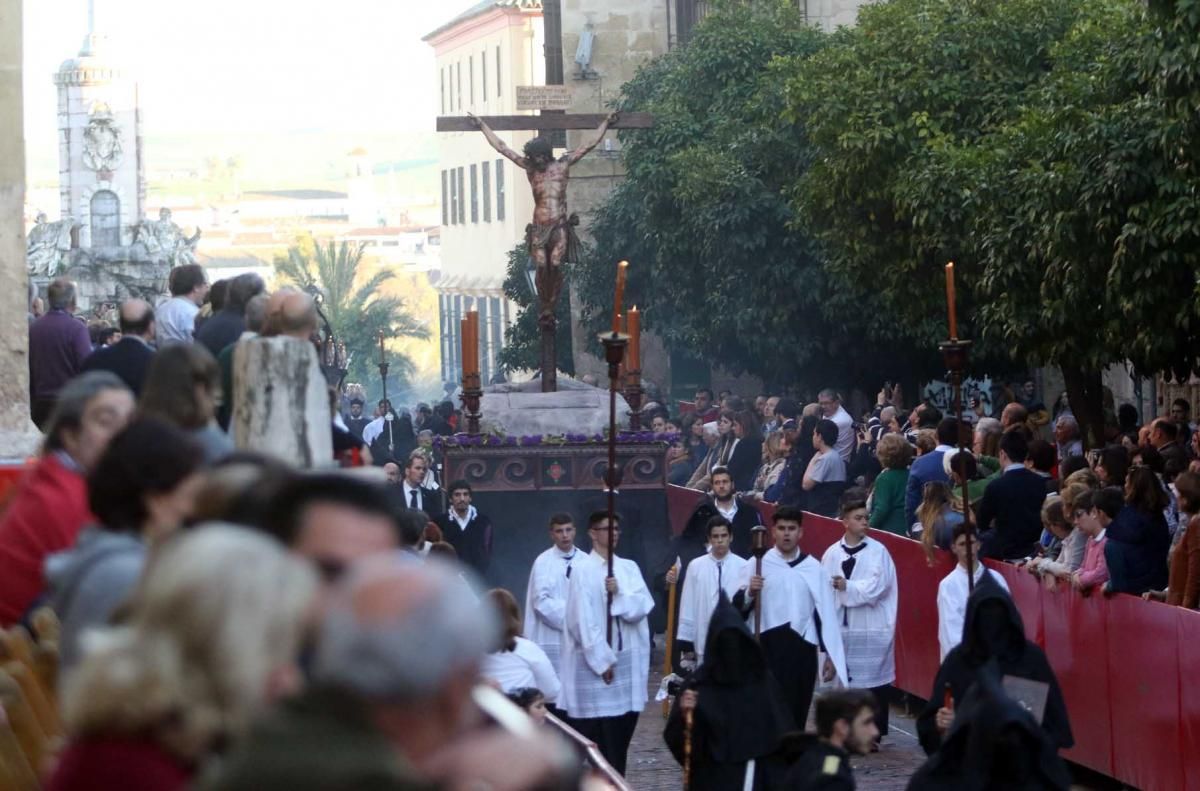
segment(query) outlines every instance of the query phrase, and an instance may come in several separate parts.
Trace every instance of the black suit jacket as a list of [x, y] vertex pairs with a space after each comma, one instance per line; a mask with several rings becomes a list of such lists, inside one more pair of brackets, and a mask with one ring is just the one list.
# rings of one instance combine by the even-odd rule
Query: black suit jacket
[[132, 390], [135, 396], [140, 396], [142, 387], [155, 351], [140, 339], [132, 337], [124, 337], [116, 344], [110, 347], [100, 349], [87, 357], [82, 366], [81, 372], [94, 371], [107, 371], [115, 374]]
[[1042, 532], [1041, 509], [1046, 497], [1046, 479], [1027, 469], [1021, 468], [1004, 473], [987, 486], [978, 509], [978, 524], [983, 545], [981, 556], [996, 559], [1015, 559], [1030, 556]]
[[733, 479], [734, 486], [736, 491], [747, 492], [753, 489], [754, 479], [761, 462], [763, 438], [757, 436], [743, 437], [738, 441], [728, 461], [727, 466]]
[[[422, 511], [424, 511], [431, 521], [440, 524], [439, 520], [444, 515], [441, 505], [441, 492], [435, 489], [420, 487]], [[406, 508], [411, 508], [411, 503], [406, 495], [403, 482], [395, 487], [400, 499]]]

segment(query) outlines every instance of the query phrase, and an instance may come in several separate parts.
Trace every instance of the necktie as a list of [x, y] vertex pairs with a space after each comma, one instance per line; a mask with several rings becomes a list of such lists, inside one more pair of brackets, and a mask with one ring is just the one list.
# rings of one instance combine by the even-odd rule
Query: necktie
[[572, 567], [571, 562], [575, 556], [575, 550], [569, 556], [563, 556], [563, 560], [567, 563], [565, 575], [567, 579], [570, 579]]
[[718, 590], [720, 591], [722, 588], [722, 579], [723, 565], [723, 561], [719, 561], [717, 564], [718, 574]]
[[418, 492], [415, 488], [410, 491], [410, 507], [415, 510], [419, 510], [418, 497]]
[[[856, 559], [854, 556], [867, 547], [865, 542], [864, 542], [852, 548], [842, 544], [841, 548], [848, 556], [842, 563], [842, 568], [845, 578], [849, 581], [856, 564]], [[843, 625], [848, 627], [848, 609], [844, 609], [844, 618]]]

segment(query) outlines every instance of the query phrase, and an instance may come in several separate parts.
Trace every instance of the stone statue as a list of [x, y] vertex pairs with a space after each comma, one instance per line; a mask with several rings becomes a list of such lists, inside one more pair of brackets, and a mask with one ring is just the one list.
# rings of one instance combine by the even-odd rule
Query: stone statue
[[83, 136], [83, 162], [89, 168], [96, 171], [111, 171], [119, 165], [123, 152], [121, 132], [107, 105], [100, 104], [93, 110]]
[[495, 150], [526, 172], [535, 200], [533, 221], [526, 228], [526, 238], [529, 254], [536, 266], [536, 286], [539, 298], [539, 325], [543, 337], [541, 367], [544, 391], [554, 391], [556, 384], [556, 361], [553, 348], [553, 338], [557, 323], [556, 306], [563, 282], [562, 266], [564, 262], [578, 263], [580, 248], [575, 228], [578, 224], [578, 215], [568, 213], [567, 194], [570, 166], [580, 161], [602, 141], [611, 124], [617, 120], [619, 114], [612, 112], [603, 120], [594, 139], [555, 159], [550, 141], [540, 136], [529, 141], [524, 148], [524, 155], [519, 155], [505, 144], [483, 120], [472, 114], [467, 115]]
[[31, 275], [54, 278], [65, 266], [67, 256], [72, 247], [71, 232], [75, 224], [73, 219], [69, 218], [52, 223], [48, 222], [44, 213], [39, 213], [36, 218], [35, 225], [30, 231], [27, 238], [27, 268]]
[[144, 246], [147, 255], [152, 261], [164, 262], [173, 267], [186, 264], [196, 263], [195, 248], [201, 236], [201, 231], [198, 227], [192, 237], [185, 237], [179, 225], [173, 222], [171, 210], [167, 208], [162, 208], [157, 221], [146, 219], [139, 222], [134, 231], [134, 243], [140, 242]]

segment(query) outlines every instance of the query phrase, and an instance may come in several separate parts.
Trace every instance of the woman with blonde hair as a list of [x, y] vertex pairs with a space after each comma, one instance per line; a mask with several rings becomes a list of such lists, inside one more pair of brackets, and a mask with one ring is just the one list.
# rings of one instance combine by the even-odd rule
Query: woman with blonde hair
[[777, 482], [785, 464], [788, 450], [782, 431], [774, 431], [766, 436], [762, 446], [762, 463], [755, 477], [753, 488], [746, 496], [753, 499], [761, 500], [764, 492]]
[[523, 688], [537, 688], [550, 703], [556, 700], [560, 690], [560, 681], [553, 665], [543, 650], [535, 643], [522, 636], [522, 619], [519, 606], [513, 594], [506, 589], [496, 588], [487, 592], [486, 599], [495, 609], [503, 626], [503, 631], [498, 648], [485, 657], [480, 669], [480, 675], [494, 682], [507, 694]]
[[172, 791], [186, 787], [207, 758], [241, 736], [252, 717], [271, 701], [296, 690], [301, 676], [295, 662], [318, 586], [313, 570], [269, 537], [230, 525], [210, 524], [179, 535], [161, 546], [136, 591], [125, 624], [93, 636], [86, 656], [63, 690], [63, 711], [71, 738], [48, 785], [50, 791], [102, 788], [135, 788], [146, 791]]
[[934, 546], [949, 551], [954, 527], [964, 521], [963, 513], [953, 509], [953, 497], [949, 483], [942, 481], [929, 481], [924, 484], [922, 501], [916, 512], [918, 521], [913, 526], [913, 530], [918, 536], [924, 546], [928, 561], [932, 565], [935, 555]]
[[900, 433], [888, 433], [881, 437], [876, 448], [876, 456], [884, 469], [875, 479], [871, 500], [870, 523], [872, 528], [906, 536], [910, 526], [905, 523], [905, 495], [908, 478], [908, 468], [913, 456], [913, 448]]

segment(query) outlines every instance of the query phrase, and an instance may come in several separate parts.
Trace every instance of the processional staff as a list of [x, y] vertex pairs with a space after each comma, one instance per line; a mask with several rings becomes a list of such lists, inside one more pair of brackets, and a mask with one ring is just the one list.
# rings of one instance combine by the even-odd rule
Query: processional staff
[[[755, 557], [756, 568], [755, 575], [761, 578], [763, 569], [762, 570], [763, 557], [766, 551], [765, 543], [766, 527], [760, 524], [752, 528], [752, 551]], [[762, 600], [763, 590], [760, 589], [755, 597], [755, 641], [760, 642], [762, 613]]]
[[[619, 319], [628, 263], [623, 261], [618, 264], [612, 332], [601, 334], [600, 339], [604, 347], [609, 377], [609, 410], [608, 465], [605, 476], [607, 491], [608, 545], [607, 573], [609, 578], [614, 577], [614, 555], [613, 551], [616, 519], [615, 496], [622, 477], [616, 463], [616, 397], [620, 384], [620, 369], [628, 342], [628, 336], [619, 332]], [[610, 591], [607, 596], [606, 638], [609, 645], [613, 646], [613, 619], [612, 615], [613, 595]]]

